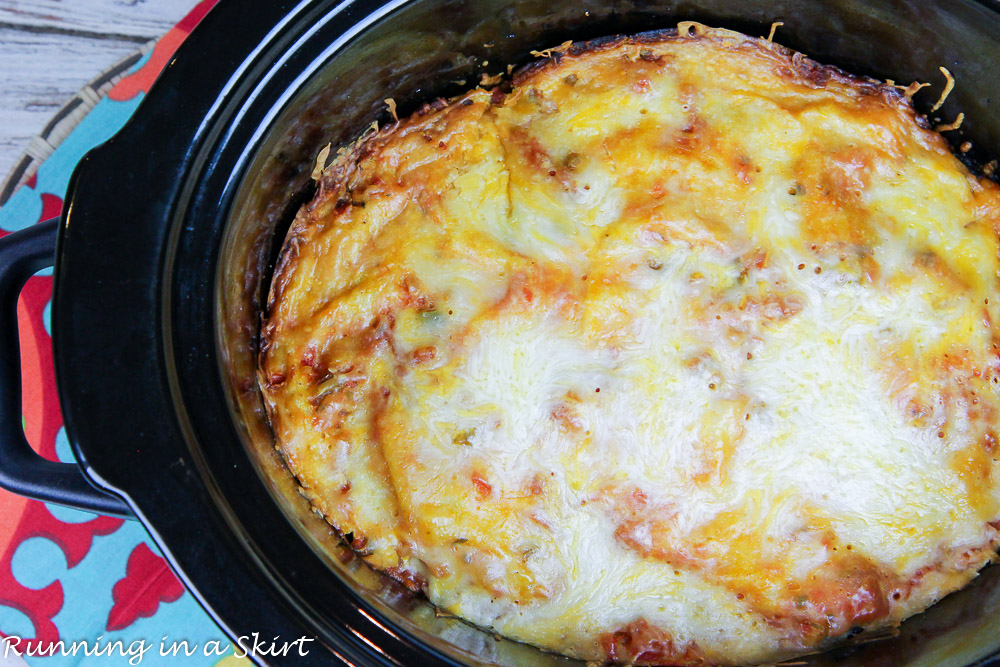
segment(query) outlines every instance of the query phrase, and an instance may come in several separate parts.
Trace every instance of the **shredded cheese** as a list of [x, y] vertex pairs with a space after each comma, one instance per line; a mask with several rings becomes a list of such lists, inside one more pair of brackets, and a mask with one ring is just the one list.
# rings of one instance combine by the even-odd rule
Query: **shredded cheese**
[[938, 68], [946, 78], [946, 83], [945, 87], [936, 103], [930, 108], [930, 113], [937, 111], [945, 102], [948, 97], [955, 86], [955, 82], [949, 70], [942, 66]]

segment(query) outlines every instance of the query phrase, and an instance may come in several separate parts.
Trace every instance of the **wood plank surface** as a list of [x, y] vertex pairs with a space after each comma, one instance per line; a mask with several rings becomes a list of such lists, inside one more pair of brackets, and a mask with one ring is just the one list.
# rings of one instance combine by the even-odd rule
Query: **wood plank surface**
[[188, 0], [0, 0], [0, 24], [30, 29], [78, 33], [88, 33], [94, 36], [112, 35], [129, 37], [141, 42], [157, 37], [175, 24], [196, 3]]
[[4, 180], [32, 138], [40, 132], [55, 112], [81, 88], [101, 72], [135, 51], [142, 44], [163, 34], [197, 4], [197, 0], [0, 0], [0, 183]]

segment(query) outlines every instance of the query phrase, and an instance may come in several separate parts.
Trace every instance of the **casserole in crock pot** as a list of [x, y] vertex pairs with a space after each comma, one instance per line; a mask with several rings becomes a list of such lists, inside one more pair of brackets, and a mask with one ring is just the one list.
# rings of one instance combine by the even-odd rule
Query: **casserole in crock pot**
[[259, 381], [280, 451], [312, 503], [364, 559], [467, 621], [545, 649], [590, 660], [664, 664], [737, 664], [778, 660], [896, 625], [967, 583], [995, 554], [999, 518], [995, 427], [1000, 369], [995, 331], [1000, 201], [995, 184], [971, 174], [909, 103], [912, 91], [822, 66], [765, 39], [684, 22], [676, 30], [560, 47], [515, 75], [510, 88], [476, 89], [362, 137], [318, 170], [319, 193], [299, 212], [282, 249], [262, 330]]

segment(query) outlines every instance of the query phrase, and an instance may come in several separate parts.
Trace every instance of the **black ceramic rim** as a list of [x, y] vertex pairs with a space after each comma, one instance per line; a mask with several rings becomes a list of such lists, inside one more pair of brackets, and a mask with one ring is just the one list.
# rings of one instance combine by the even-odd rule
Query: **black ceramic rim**
[[[357, 31], [405, 2], [368, 0], [301, 2], [293, 6], [268, 0], [222, 0], [185, 42], [133, 118], [115, 138], [86, 156], [71, 180], [57, 251], [53, 327], [57, 378], [67, 431], [79, 462], [96, 483], [124, 497], [189, 588], [232, 639], [256, 632], [288, 642], [302, 636], [317, 638], [308, 656], [288, 655], [257, 660], [269, 664], [457, 664], [451, 658], [397, 629], [339, 580], [309, 548], [282, 549], [303, 540], [267, 493], [230, 422], [229, 409], [218, 375], [212, 314], [216, 260], [231, 198], [263, 132], [302, 82]], [[321, 23], [328, 41], [318, 45], [309, 39]], [[1000, 3], [981, 0], [991, 11], [1000, 11]], [[296, 592], [313, 589], [309, 604]], [[994, 656], [976, 665], [1000, 664]]]

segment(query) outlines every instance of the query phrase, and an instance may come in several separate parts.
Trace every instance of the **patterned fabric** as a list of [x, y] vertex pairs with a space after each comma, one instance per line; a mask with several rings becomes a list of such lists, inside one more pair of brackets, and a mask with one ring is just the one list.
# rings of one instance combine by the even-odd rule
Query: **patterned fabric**
[[[101, 516], [25, 499], [0, 491], [0, 645], [0, 665], [8, 645], [34, 654], [56, 650], [54, 657], [23, 656], [28, 665], [156, 665], [175, 664], [179, 659], [160, 655], [161, 650], [185, 639], [196, 650], [182, 662], [191, 665], [218, 665], [238, 662], [230, 643], [175, 577], [141, 526], [136, 522]], [[105, 94], [80, 121], [0, 209], [0, 237], [59, 214], [71, 171], [86, 151], [110, 137], [128, 119], [172, 54], [216, 0], [204, 0], [182, 21], [115, 78], [118, 82], [100, 89]], [[55, 390], [50, 333], [51, 269], [32, 277], [18, 302], [23, 381], [23, 424], [30, 443], [47, 459], [72, 461]], [[59, 640], [69, 649], [75, 641], [102, 653], [86, 657], [82, 645], [76, 655], [60, 655]], [[142, 640], [150, 647], [139, 662], [135, 653], [125, 653]]]

